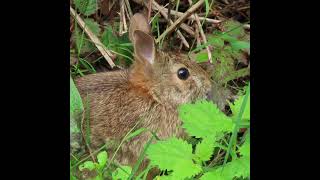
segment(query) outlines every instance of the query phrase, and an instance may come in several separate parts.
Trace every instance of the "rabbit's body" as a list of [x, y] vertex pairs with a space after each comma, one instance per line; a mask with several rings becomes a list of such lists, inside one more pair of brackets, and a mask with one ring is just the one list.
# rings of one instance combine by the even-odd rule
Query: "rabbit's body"
[[[131, 30], [131, 39], [134, 43], [135, 55], [135, 60], [130, 69], [89, 75], [76, 79], [76, 83], [82, 98], [85, 104], [89, 104], [85, 111], [90, 114], [90, 133], [92, 146], [96, 148], [104, 143], [112, 140], [119, 141], [139, 122], [135, 129], [142, 127], [154, 132], [161, 140], [175, 135], [179, 137], [184, 136], [178, 114], [177, 108], [180, 104], [192, 102], [198, 99], [205, 99], [211, 88], [211, 82], [207, 73], [194, 62], [190, 61], [187, 56], [179, 54], [169, 53], [155, 50], [152, 37], [137, 27], [137, 31]], [[136, 162], [145, 144], [152, 136], [150, 132], [144, 132], [124, 144], [115, 158], [123, 165], [127, 164], [133, 166]], [[143, 18], [139, 14], [132, 17], [132, 21]]]

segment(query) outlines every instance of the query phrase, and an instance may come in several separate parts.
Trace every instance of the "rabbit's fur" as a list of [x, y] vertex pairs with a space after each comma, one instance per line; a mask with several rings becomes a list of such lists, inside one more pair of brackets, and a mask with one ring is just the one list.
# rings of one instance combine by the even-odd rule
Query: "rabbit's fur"
[[[130, 69], [93, 74], [76, 79], [76, 83], [84, 103], [88, 102], [89, 108], [85, 110], [90, 116], [90, 131], [92, 147], [96, 148], [107, 141], [116, 140], [121, 140], [138, 121], [142, 121], [137, 125], [136, 129], [143, 127], [155, 132], [160, 139], [164, 139], [176, 135], [179, 137], [183, 137], [183, 130], [180, 128], [181, 122], [178, 117], [177, 106], [181, 104], [194, 101], [198, 99], [204, 99], [211, 88], [211, 81], [207, 73], [199, 66], [194, 62], [189, 60], [187, 56], [181, 54], [167, 53], [155, 49], [154, 41], [150, 34], [149, 26], [145, 17], [141, 14], [137, 13], [132, 17], [130, 27], [129, 36], [134, 45], [134, 51], [135, 60]], [[142, 150], [145, 144], [152, 136], [150, 132], [144, 132], [123, 145], [115, 158], [122, 164], [133, 166]], [[190, 76], [185, 80], [178, 79], [177, 70], [182, 67], [188, 68]]]

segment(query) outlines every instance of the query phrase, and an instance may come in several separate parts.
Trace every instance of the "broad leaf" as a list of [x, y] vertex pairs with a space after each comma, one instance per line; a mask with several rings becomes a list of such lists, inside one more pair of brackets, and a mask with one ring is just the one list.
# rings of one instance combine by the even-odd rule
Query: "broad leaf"
[[227, 117], [224, 113], [222, 113], [216, 105], [210, 102], [204, 101], [198, 101], [194, 104], [185, 104], [179, 107], [179, 116], [183, 122], [183, 128], [185, 128], [189, 135], [194, 136], [198, 138], [209, 136], [214, 136], [222, 132], [231, 132], [233, 125], [231, 118]]
[[147, 155], [152, 165], [156, 165], [162, 170], [173, 170], [172, 177], [178, 177], [182, 179], [193, 176], [201, 172], [201, 166], [194, 164], [192, 159], [194, 156], [192, 153], [192, 146], [185, 141], [175, 138], [171, 138], [164, 141], [159, 141], [155, 144], [151, 144], [147, 151]]

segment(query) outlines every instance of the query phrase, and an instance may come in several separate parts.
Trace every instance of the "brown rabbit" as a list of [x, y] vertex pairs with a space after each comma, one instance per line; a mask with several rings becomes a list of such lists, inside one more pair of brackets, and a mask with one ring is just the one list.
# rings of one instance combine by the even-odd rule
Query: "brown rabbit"
[[[130, 69], [117, 71], [100, 73], [89, 75], [76, 79], [76, 83], [84, 102], [89, 101], [89, 108], [85, 112], [90, 114], [90, 119], [91, 141], [94, 149], [108, 140], [121, 140], [132, 127], [141, 119], [141, 123], [135, 128], [143, 127], [155, 132], [160, 139], [164, 139], [175, 135], [180, 137], [184, 134], [180, 127], [181, 123], [178, 117], [177, 106], [184, 103], [206, 98], [211, 89], [211, 81], [207, 73], [198, 65], [194, 62], [190, 61], [186, 55], [163, 52], [155, 49], [154, 38], [150, 35], [150, 28], [146, 19], [142, 14], [137, 13], [132, 17], [130, 25], [129, 34], [130, 38], [133, 43], [135, 61]], [[151, 137], [151, 133], [147, 132], [134, 138], [127, 143], [123, 145], [116, 157], [120, 164], [133, 166], [136, 162], [145, 144]]]

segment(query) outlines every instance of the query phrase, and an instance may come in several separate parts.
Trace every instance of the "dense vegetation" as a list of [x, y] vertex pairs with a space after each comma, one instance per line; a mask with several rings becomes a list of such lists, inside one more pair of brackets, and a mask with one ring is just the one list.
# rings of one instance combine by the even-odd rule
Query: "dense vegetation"
[[[183, 22], [192, 29], [195, 35], [191, 35], [178, 27], [186, 42], [183, 43], [177, 30], [158, 41], [158, 48], [177, 51], [188, 55], [199, 63], [210, 63], [206, 66], [212, 68], [211, 77], [214, 81], [214, 101], [198, 101], [192, 104], [185, 104], [179, 107], [179, 116], [183, 123], [183, 127], [190, 137], [186, 139], [181, 139], [174, 137], [164, 140], [159, 140], [155, 132], [151, 132], [146, 129], [132, 129], [124, 138], [120, 144], [144, 133], [152, 133], [152, 138], [146, 145], [138, 161], [134, 167], [118, 164], [105, 151], [107, 144], [94, 152], [90, 151], [90, 144], [87, 140], [91, 133], [81, 131], [81, 121], [88, 121], [87, 117], [82, 116], [81, 112], [88, 105], [82, 103], [80, 96], [74, 83], [73, 78], [99, 72], [129, 67], [133, 61], [133, 48], [128, 36], [126, 27], [129, 21], [126, 17], [130, 16], [130, 12], [139, 12], [145, 7], [136, 0], [132, 1], [122, 0], [73, 0], [71, 7], [76, 14], [70, 16], [71, 25], [70, 64], [70, 95], [71, 99], [70, 116], [70, 133], [71, 139], [70, 146], [70, 179], [144, 179], [148, 171], [153, 167], [158, 167], [162, 172], [157, 179], [199, 179], [203, 180], [216, 179], [250, 179], [250, 31], [250, 8], [249, 1], [243, 0], [236, 1], [230, 0], [221, 0], [217, 1], [205, 0], [202, 6], [194, 12], [201, 18], [201, 27], [193, 20], [189, 19]], [[151, 12], [151, 22], [153, 35], [158, 38], [170, 25], [166, 19], [154, 8]], [[172, 1], [158, 0], [157, 3], [174, 11], [184, 12], [191, 7], [188, 0], [180, 0]], [[136, 174], [143, 157], [148, 157], [151, 163], [143, 172]], [[178, 17], [171, 15], [171, 21], [176, 21]], [[91, 36], [97, 37], [101, 44], [97, 43]], [[80, 26], [79, 17], [84, 22], [84, 26]], [[216, 22], [203, 20], [205, 17]], [[113, 67], [108, 58], [114, 63], [115, 67]], [[104, 53], [102, 49], [106, 49], [109, 53]], [[193, 0], [192, 5], [199, 1]], [[155, 139], [156, 143], [150, 143]]]

